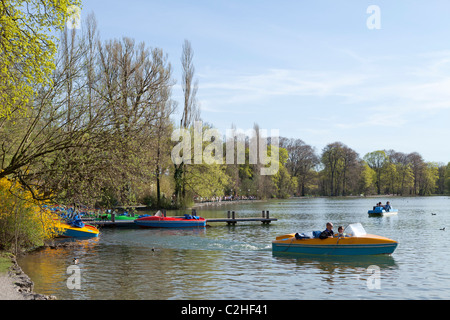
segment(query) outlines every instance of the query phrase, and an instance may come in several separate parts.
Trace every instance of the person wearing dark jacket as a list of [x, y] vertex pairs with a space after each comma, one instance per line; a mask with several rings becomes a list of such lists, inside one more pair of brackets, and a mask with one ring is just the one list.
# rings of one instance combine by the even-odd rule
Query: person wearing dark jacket
[[329, 221], [326, 225], [326, 229], [320, 234], [319, 238], [321, 239], [325, 239], [331, 237], [333, 237], [334, 233], [332, 229], [333, 227], [332, 223], [330, 222]]

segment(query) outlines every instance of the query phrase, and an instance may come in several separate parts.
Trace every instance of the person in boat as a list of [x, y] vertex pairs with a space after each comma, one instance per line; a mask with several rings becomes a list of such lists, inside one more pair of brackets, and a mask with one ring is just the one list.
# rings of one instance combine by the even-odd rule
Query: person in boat
[[343, 226], [339, 226], [338, 228], [338, 232], [336, 236], [339, 237], [343, 237], [345, 236], [344, 231], [344, 230]]
[[333, 224], [330, 222], [329, 221], [326, 225], [326, 229], [323, 231], [322, 232], [319, 237], [321, 239], [332, 238], [334, 235], [334, 233], [332, 229], [333, 228]]
[[385, 209], [385, 207], [386, 206], [382, 205], [382, 202], [378, 202], [374, 208], [373, 206], [373, 210], [374, 210], [378, 207], [383, 208], [381, 209]]
[[391, 208], [390, 203], [388, 200], [386, 204], [384, 207], [385, 211], [388, 212], [390, 211], [392, 207]]

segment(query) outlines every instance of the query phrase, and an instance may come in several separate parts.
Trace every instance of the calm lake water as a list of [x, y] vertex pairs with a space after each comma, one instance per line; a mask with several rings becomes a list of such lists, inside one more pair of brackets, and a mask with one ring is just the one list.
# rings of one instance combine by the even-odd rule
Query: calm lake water
[[[203, 229], [102, 229], [99, 238], [82, 241], [79, 246], [55, 250], [47, 249], [36, 252], [20, 259], [19, 264], [35, 283], [35, 292], [54, 295], [61, 299], [210, 299], [275, 299], [450, 299], [450, 197], [432, 197], [404, 198], [394, 197], [390, 198], [308, 198], [232, 204], [197, 209], [197, 214], [206, 218], [225, 217], [227, 210], [235, 210], [238, 217], [260, 216], [262, 210], [269, 210], [271, 217], [279, 219], [270, 225], [263, 225], [258, 222], [239, 223], [235, 226], [228, 226], [224, 223], [214, 223]], [[318, 230], [323, 230], [327, 221], [333, 222], [336, 231], [338, 225], [361, 222], [368, 233], [382, 235], [398, 241], [399, 245], [391, 256], [344, 257], [330, 256], [306, 256], [286, 254], [272, 254], [271, 241], [280, 234]], [[398, 215], [389, 217], [369, 217], [367, 212], [376, 202], [390, 200], [393, 207], [399, 209]], [[81, 288], [71, 290], [66, 286], [70, 274], [66, 273], [74, 257], [78, 257], [81, 274]], [[180, 211], [167, 214], [180, 215]], [[447, 226], [447, 231], [439, 230]]]

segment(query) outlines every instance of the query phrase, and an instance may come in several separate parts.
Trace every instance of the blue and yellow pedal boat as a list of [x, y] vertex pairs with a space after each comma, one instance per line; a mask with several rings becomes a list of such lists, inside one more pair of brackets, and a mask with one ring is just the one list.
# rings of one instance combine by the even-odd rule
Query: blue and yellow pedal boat
[[62, 232], [60, 235], [61, 237], [78, 238], [83, 238], [98, 237], [99, 233], [99, 230], [95, 227], [87, 224], [82, 227], [76, 227], [65, 223], [61, 223]]
[[344, 231], [343, 236], [336, 236], [332, 238], [320, 239], [317, 235], [321, 232], [316, 232], [304, 233], [300, 235], [295, 233], [278, 236], [272, 243], [272, 251], [279, 253], [293, 253], [304, 254], [327, 255], [369, 255], [392, 254], [399, 243], [391, 239], [377, 235], [367, 234], [363, 227], [359, 222], [348, 226]]
[[83, 238], [98, 237], [100, 231], [96, 227], [86, 224], [78, 218], [79, 219], [73, 219], [65, 221], [59, 221], [58, 228], [60, 237], [77, 238]]

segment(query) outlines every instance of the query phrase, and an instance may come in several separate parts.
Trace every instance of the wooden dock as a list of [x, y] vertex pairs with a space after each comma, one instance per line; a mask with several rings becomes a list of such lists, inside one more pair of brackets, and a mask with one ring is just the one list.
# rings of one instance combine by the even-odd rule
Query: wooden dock
[[[269, 211], [263, 210], [261, 217], [239, 218], [236, 217], [236, 211], [227, 211], [227, 218], [206, 218], [207, 223], [222, 223], [224, 222], [228, 225], [235, 225], [239, 222], [262, 222], [262, 224], [269, 224], [273, 221], [278, 221], [274, 218], [270, 218]], [[140, 228], [134, 222], [134, 220], [115, 220], [114, 218], [111, 220], [104, 220], [100, 221], [92, 219], [83, 219], [84, 222], [88, 224], [100, 227], [106, 227], [129, 228]]]
[[261, 217], [239, 218], [236, 217], [236, 212], [234, 211], [228, 211], [227, 214], [227, 218], [210, 218], [212, 219], [207, 218], [207, 223], [210, 222], [225, 222], [229, 225], [236, 225], [238, 221], [239, 222], [262, 222], [262, 224], [269, 224], [273, 221], [277, 221], [277, 219], [271, 218], [270, 217], [269, 211], [267, 211], [263, 210], [262, 213]]

